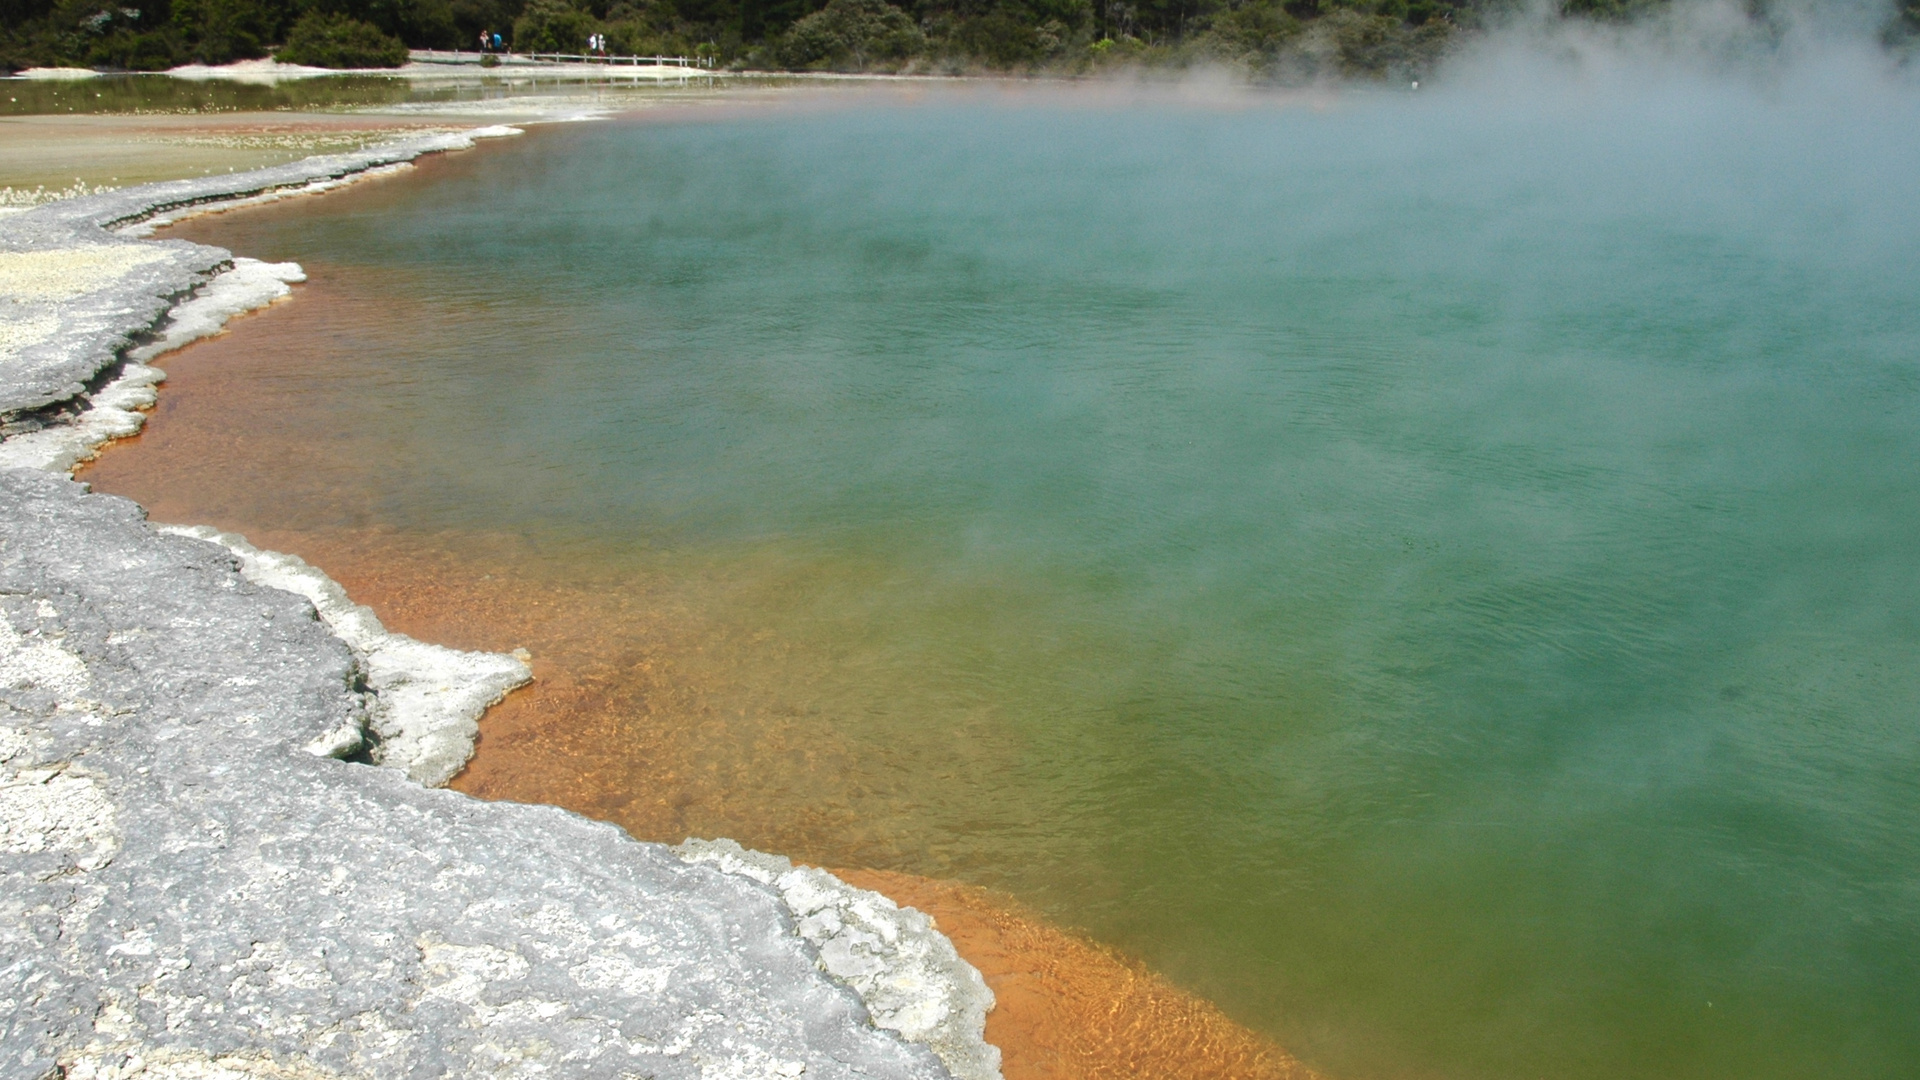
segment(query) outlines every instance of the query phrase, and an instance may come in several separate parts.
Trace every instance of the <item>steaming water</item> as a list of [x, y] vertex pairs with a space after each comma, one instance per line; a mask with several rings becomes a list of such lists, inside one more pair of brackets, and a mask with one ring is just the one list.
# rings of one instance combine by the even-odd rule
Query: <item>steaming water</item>
[[998, 885], [1143, 957], [1338, 1077], [1895, 1077], [1920, 1069], [1920, 445], [1920, 113], [1913, 96], [1852, 80], [1765, 87], [1627, 79], [1612, 85], [1349, 96], [1328, 107], [982, 94], [559, 128], [431, 166], [430, 177], [249, 219], [241, 251], [303, 260], [407, 313], [342, 335], [370, 376], [317, 383], [311, 394], [397, 464], [373, 478], [377, 517], [401, 530], [515, 529], [549, 546], [559, 572], [590, 576], [593, 553], [724, 582], [707, 617], [805, 658], [806, 685], [782, 685], [752, 646], [717, 660], [730, 679], [847, 734], [847, 805], [884, 788], [886, 838], [901, 867]]

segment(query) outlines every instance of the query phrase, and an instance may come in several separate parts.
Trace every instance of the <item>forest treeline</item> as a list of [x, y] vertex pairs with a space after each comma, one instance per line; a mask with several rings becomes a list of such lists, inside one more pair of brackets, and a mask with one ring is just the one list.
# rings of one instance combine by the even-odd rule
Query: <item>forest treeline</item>
[[[1517, 0], [899, 0], [414, 0], [0, 0], [0, 65], [156, 70], [192, 62], [211, 64], [268, 56], [326, 67], [392, 67], [404, 62], [407, 48], [473, 49], [483, 32], [496, 33], [515, 51], [581, 52], [592, 34], [604, 35], [609, 51], [620, 54], [700, 56], [722, 67], [795, 71], [1020, 72], [1087, 73], [1118, 66], [1236, 65], [1273, 82], [1329, 77], [1418, 78], [1456, 39], [1485, 25]], [[1561, 0], [1565, 17], [1615, 21], [1635, 19], [1665, 0]], [[1911, 38], [1920, 28], [1920, 0], [1889, 22], [1889, 38]]]

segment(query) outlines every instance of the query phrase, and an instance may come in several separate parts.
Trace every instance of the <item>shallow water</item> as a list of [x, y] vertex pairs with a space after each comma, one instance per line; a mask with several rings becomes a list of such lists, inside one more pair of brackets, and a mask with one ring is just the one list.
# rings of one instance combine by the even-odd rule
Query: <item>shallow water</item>
[[[829, 864], [878, 866], [994, 886], [1138, 955], [1335, 1077], [1895, 1077], [1920, 1064], [1920, 546], [1919, 245], [1920, 110], [1909, 93], [1837, 76], [1764, 89], [1678, 79], [1574, 90], [1358, 96], [1326, 104], [981, 92], [554, 128], [305, 205], [208, 219], [192, 233], [258, 257], [302, 259], [317, 284], [257, 326], [300, 318], [301, 348], [262, 358], [227, 442], [297, 435], [265, 496], [229, 486], [199, 511], [351, 548], [430, 546], [463, 571], [415, 567], [422, 582], [514, 575], [545, 615], [516, 623], [584, 722], [545, 730], [578, 768], [569, 801], [648, 833], [727, 833]], [[512, 710], [490, 726], [474, 783], [514, 788]]]

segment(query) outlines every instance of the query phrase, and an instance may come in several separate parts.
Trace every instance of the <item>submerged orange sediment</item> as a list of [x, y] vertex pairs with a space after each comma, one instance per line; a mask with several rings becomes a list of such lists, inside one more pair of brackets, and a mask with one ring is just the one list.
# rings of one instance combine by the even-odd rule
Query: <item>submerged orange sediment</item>
[[1006, 1080], [1101, 1080], [1150, 1077], [1165, 1080], [1312, 1080], [1316, 1075], [1276, 1045], [1234, 1022], [1213, 1005], [1182, 990], [1125, 956], [1062, 930], [1022, 911], [1017, 902], [975, 887], [887, 871], [835, 869], [844, 880], [930, 914], [964, 958], [980, 970], [997, 997], [987, 1021], [987, 1040], [1001, 1049]]

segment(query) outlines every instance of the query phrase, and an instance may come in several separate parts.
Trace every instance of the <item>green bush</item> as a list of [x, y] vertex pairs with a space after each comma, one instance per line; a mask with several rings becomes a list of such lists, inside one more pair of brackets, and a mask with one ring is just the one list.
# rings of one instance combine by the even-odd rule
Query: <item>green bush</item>
[[1123, 35], [1117, 38], [1103, 38], [1090, 44], [1087, 53], [1096, 66], [1123, 68], [1138, 63], [1148, 48], [1142, 41], [1129, 35]]
[[882, 0], [830, 0], [826, 7], [797, 21], [777, 45], [775, 54], [781, 65], [794, 70], [859, 69], [878, 64], [898, 65], [922, 51], [927, 43], [924, 34], [902, 10]]
[[171, 33], [158, 32], [154, 33], [124, 33], [102, 38], [91, 47], [87, 56], [89, 66], [120, 69], [131, 71], [162, 71], [174, 66], [182, 60], [183, 52], [176, 38]]
[[287, 42], [275, 55], [282, 62], [328, 68], [392, 68], [401, 66], [407, 59], [407, 49], [399, 39], [385, 33], [374, 25], [341, 15], [330, 15], [314, 12], [301, 17], [288, 35]]
[[1422, 77], [1440, 61], [1454, 30], [1446, 18], [1433, 17], [1414, 27], [1386, 15], [1366, 15], [1355, 9], [1334, 10], [1315, 21], [1307, 37], [1319, 53], [1322, 74], [1335, 73], [1354, 78], [1399, 79]]
[[584, 53], [588, 36], [597, 30], [598, 24], [591, 14], [561, 0], [530, 0], [513, 26], [512, 47], [522, 53], [540, 52], [574, 54]]
[[[390, 21], [375, 17], [390, 6], [386, 3], [366, 3], [364, 12], [348, 10], [347, 14], [373, 22], [384, 31], [397, 37], [411, 48], [451, 48], [463, 46], [473, 39], [473, 34], [461, 30], [449, 0], [408, 0], [396, 5]], [[309, 10], [319, 6], [310, 5]]]
[[1898, 9], [1890, 19], [1883, 25], [1880, 36], [1882, 43], [1899, 56], [1910, 62], [1913, 54], [1920, 45], [1920, 3], [1908, 3], [1903, 6], [1897, 5]]
[[262, 0], [173, 0], [170, 21], [178, 36], [188, 44], [184, 52], [190, 58], [209, 65], [224, 64], [235, 60], [261, 58], [267, 55], [266, 43], [276, 39], [284, 27], [285, 7]]
[[1200, 55], [1246, 64], [1256, 69], [1266, 66], [1303, 32], [1300, 22], [1276, 2], [1250, 2], [1214, 17], [1209, 28], [1195, 39]]
[[604, 14], [605, 31], [612, 52], [622, 55], [686, 55], [694, 49], [694, 41], [699, 35], [697, 29], [686, 22], [669, 0], [617, 0]]
[[1581, 18], [1603, 22], [1627, 23], [1650, 13], [1660, 6], [1653, 0], [1563, 0], [1560, 6], [1560, 12], [1563, 16]]
[[1046, 55], [1046, 42], [1040, 35], [1037, 28], [1028, 23], [1024, 12], [1010, 5], [1003, 4], [986, 14], [961, 23], [955, 31], [953, 39], [965, 53], [995, 68], [1012, 68], [1035, 63]]

